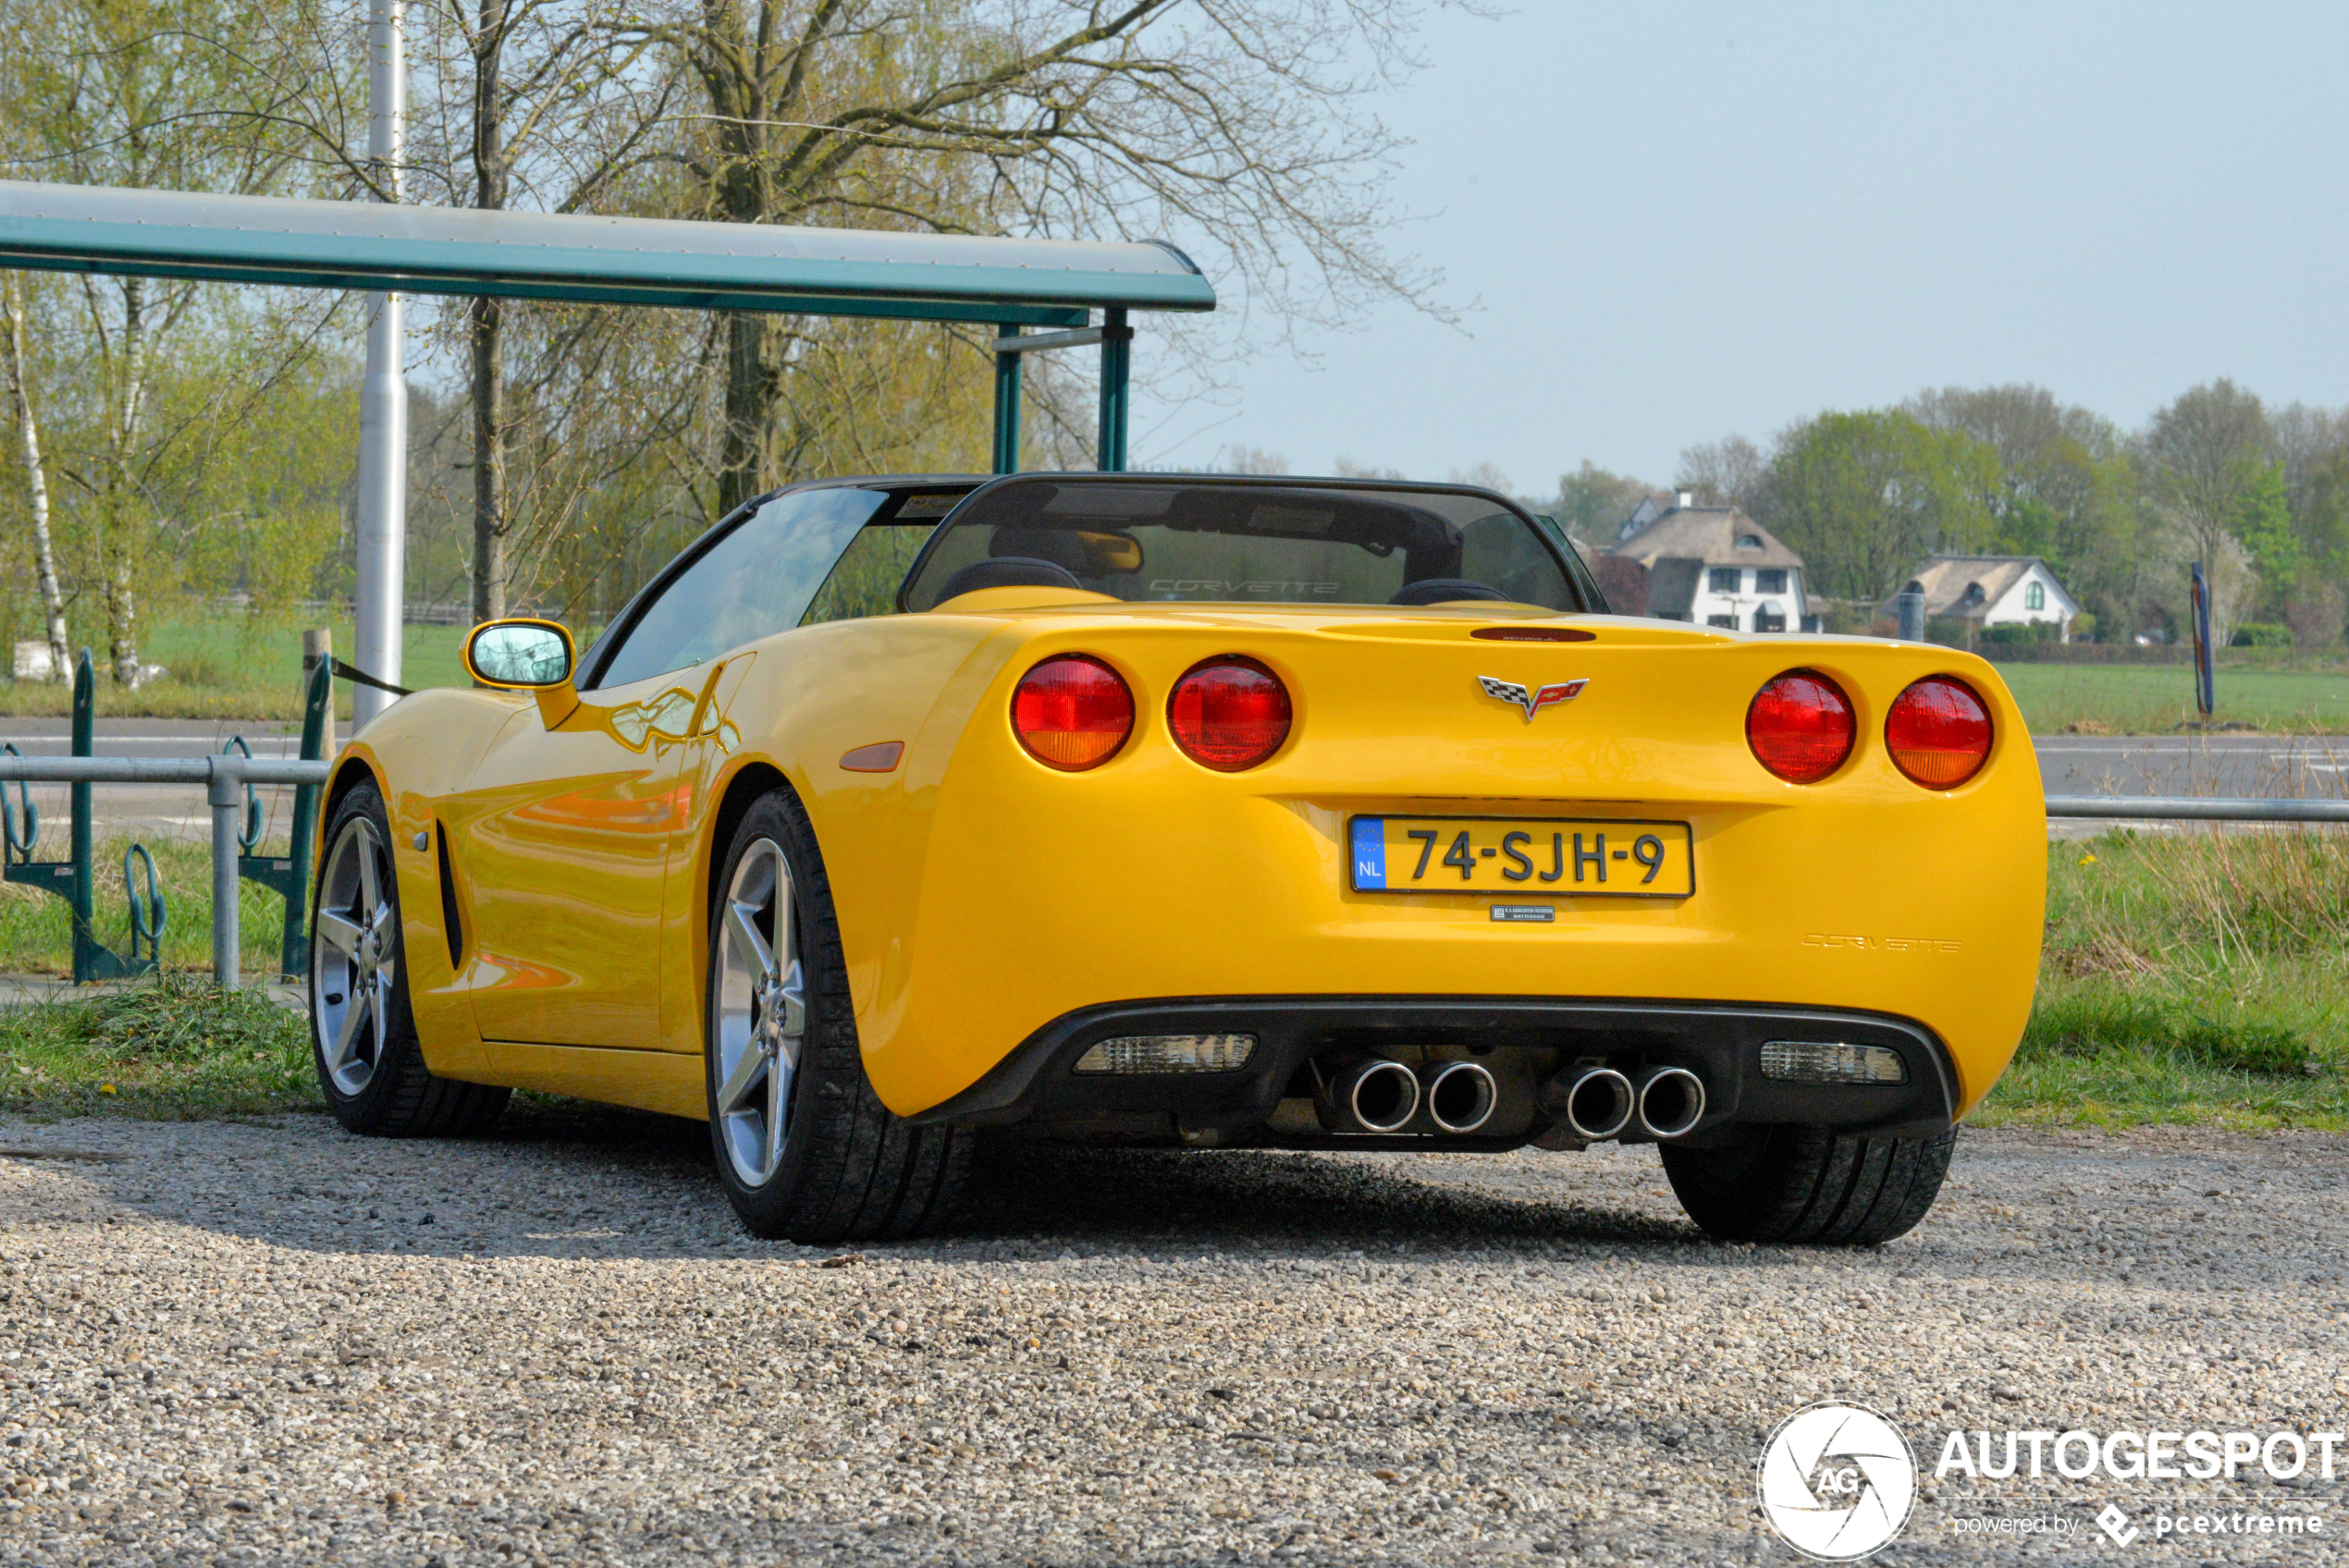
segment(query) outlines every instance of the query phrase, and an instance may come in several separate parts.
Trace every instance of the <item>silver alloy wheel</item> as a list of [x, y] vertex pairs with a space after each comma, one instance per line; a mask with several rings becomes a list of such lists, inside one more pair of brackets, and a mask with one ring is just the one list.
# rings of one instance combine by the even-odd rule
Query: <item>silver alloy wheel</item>
[[387, 1037], [388, 999], [397, 981], [395, 911], [391, 868], [384, 841], [372, 821], [360, 815], [350, 821], [329, 850], [320, 888], [312, 948], [311, 1006], [326, 1073], [336, 1091], [349, 1097], [363, 1092], [379, 1066]]
[[744, 851], [723, 901], [711, 1012], [715, 1035], [716, 1114], [733, 1173], [748, 1188], [763, 1187], [782, 1164], [794, 1080], [806, 1030], [805, 986], [798, 956], [792, 874], [783, 850], [770, 839], [760, 839]]

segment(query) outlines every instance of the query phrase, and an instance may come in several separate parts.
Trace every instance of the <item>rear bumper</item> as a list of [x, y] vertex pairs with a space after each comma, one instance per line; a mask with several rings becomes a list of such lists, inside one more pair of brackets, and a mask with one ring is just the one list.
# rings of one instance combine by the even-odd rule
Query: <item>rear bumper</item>
[[[1635, 999], [1411, 996], [1256, 996], [1148, 1000], [1089, 1008], [1066, 1014], [1036, 1032], [967, 1090], [910, 1120], [990, 1126], [1026, 1122], [1142, 1133], [1152, 1126], [1199, 1141], [1231, 1141], [1261, 1127], [1296, 1087], [1309, 1060], [1330, 1053], [1382, 1054], [1409, 1047], [1534, 1054], [1540, 1077], [1573, 1063], [1603, 1063], [1632, 1074], [1670, 1065], [1694, 1072], [1706, 1084], [1706, 1113], [1681, 1143], [1699, 1145], [1734, 1126], [1774, 1122], [1925, 1136], [1949, 1128], [1960, 1107], [1960, 1082], [1947, 1048], [1932, 1031], [1908, 1019], [1847, 1010]], [[1074, 1072], [1074, 1064], [1094, 1043], [1121, 1035], [1236, 1034], [1257, 1035], [1258, 1045], [1247, 1065], [1230, 1072], [1131, 1075]], [[1784, 1040], [1882, 1045], [1900, 1053], [1908, 1080], [1898, 1085], [1803, 1084], [1765, 1078], [1760, 1067], [1763, 1045]], [[1426, 1144], [1407, 1134], [1374, 1141], [1400, 1146]]]

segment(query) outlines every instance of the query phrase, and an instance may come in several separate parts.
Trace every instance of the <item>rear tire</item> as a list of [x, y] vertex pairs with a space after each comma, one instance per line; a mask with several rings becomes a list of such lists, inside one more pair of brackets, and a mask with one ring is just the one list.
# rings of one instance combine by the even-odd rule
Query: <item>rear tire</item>
[[485, 1131], [499, 1118], [511, 1090], [439, 1077], [426, 1069], [410, 1003], [393, 843], [381, 794], [368, 782], [342, 795], [329, 821], [314, 897], [309, 972], [314, 1065], [327, 1107], [345, 1129], [356, 1133], [394, 1137], [464, 1135]]
[[912, 1125], [881, 1104], [866, 1075], [828, 877], [806, 812], [793, 791], [779, 787], [751, 805], [716, 864], [709, 917], [709, 969], [705, 1005], [705, 1039], [712, 1144], [719, 1177], [743, 1224], [756, 1235], [817, 1244], [911, 1236], [931, 1230], [945, 1218], [969, 1170], [973, 1134], [967, 1128]]
[[1957, 1129], [1926, 1139], [1835, 1133], [1820, 1128], [1768, 1126], [1744, 1130], [1738, 1144], [1718, 1149], [1660, 1145], [1665, 1171], [1684, 1210], [1704, 1231], [1723, 1241], [1832, 1245], [1874, 1245], [1894, 1239], [1918, 1225], [1936, 1199], [1948, 1170]]

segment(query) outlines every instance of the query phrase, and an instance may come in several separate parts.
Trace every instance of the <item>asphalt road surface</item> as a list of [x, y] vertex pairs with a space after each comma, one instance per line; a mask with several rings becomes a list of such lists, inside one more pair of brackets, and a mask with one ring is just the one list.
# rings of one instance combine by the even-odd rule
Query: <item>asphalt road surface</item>
[[2174, 737], [2092, 737], [2056, 735], [2034, 739], [2048, 794], [2225, 795], [2333, 797], [2343, 794], [2349, 777], [2349, 737], [2277, 737], [2236, 735]]
[[[2341, 1431], [2349, 1388], [2349, 1212], [2338, 1199], [2349, 1137], [2305, 1133], [1968, 1132], [1939, 1204], [1915, 1233], [1875, 1251], [1718, 1246], [1682, 1220], [1649, 1148], [1487, 1157], [991, 1149], [970, 1203], [946, 1236], [840, 1254], [747, 1240], [722, 1201], [697, 1124], [536, 1106], [476, 1143], [359, 1141], [314, 1114], [268, 1124], [0, 1123], [0, 1563], [621, 1563], [1191, 1564], [1797, 1563], [1756, 1507], [1756, 1458], [1779, 1421], [1822, 1399], [1863, 1402], [1892, 1421], [1921, 1464], [1915, 1513], [1882, 1562], [2335, 1562], [2349, 1527], [2349, 1473], [2233, 1483], [1937, 1476], [1949, 1431]], [[2319, 1519], [2319, 1537], [2156, 1536], [2163, 1513]], [[2092, 1520], [2112, 1504], [2137, 1539], [2111, 1550]]]

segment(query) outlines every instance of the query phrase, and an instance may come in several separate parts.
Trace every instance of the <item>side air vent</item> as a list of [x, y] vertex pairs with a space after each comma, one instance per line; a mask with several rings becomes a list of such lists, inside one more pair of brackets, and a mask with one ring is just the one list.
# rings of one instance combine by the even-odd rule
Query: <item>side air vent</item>
[[436, 821], [435, 828], [441, 910], [444, 922], [444, 931], [452, 970], [461, 969], [464, 942], [451, 863], [448, 848], [445, 824]]

